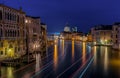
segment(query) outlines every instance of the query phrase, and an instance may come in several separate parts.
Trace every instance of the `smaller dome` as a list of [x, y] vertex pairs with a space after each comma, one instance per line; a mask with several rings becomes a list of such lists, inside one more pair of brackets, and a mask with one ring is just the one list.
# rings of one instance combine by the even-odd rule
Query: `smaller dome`
[[66, 32], [70, 32], [70, 27], [66, 26], [65, 28], [64, 26], [64, 31]]

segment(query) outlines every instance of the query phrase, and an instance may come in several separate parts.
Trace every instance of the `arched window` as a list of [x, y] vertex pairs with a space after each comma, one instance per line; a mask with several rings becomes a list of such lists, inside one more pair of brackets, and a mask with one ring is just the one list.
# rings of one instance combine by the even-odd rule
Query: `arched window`
[[15, 20], [13, 21], [16, 21], [16, 14], [15, 16]]
[[0, 9], [0, 20], [2, 20], [2, 11]]
[[16, 29], [14, 32], [15, 38], [16, 36]]
[[6, 30], [6, 37], [9, 37], [9, 30]]
[[5, 30], [5, 37], [7, 37], [7, 30]]
[[12, 20], [12, 14], [10, 12], [9, 17], [10, 15], [10, 20]]
[[10, 37], [12, 37], [12, 31], [10, 29]]
[[1, 34], [3, 34], [2, 25], [0, 25], [0, 37], [4, 36]]
[[17, 21], [19, 24], [19, 15], [17, 15]]
[[19, 33], [19, 29], [17, 33], [19, 34], [17, 36], [19, 37], [20, 33]]
[[14, 37], [14, 31], [12, 31], [12, 37]]
[[9, 20], [9, 13], [7, 13], [7, 20]]
[[7, 13], [5, 11], [5, 19], [7, 19]]

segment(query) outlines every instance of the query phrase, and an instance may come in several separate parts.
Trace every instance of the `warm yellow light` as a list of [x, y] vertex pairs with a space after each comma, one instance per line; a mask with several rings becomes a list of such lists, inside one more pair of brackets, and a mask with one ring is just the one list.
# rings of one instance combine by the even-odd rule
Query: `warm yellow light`
[[93, 47], [94, 55], [94, 65], [96, 65], [97, 61], [97, 57], [96, 50], [96, 46]]
[[54, 63], [55, 69], [56, 69], [58, 61], [58, 48], [56, 43], [54, 46], [54, 55], [53, 60], [54, 58]]
[[84, 63], [86, 59], [85, 60], [86, 56], [85, 57], [86, 53], [86, 44], [87, 43], [83, 42], [82, 47], [82, 57], [83, 55], [82, 60], [83, 64]]
[[74, 40], [72, 40], [72, 61], [74, 58]]
[[105, 71], [107, 71], [108, 65], [108, 49], [109, 48], [105, 47], [105, 54], [104, 63], [104, 67]]
[[71, 39], [74, 40], [74, 38]]
[[9, 78], [13, 78], [13, 68], [12, 67], [8, 67], [7, 70], [7, 77]]
[[14, 53], [12, 49], [8, 49], [8, 56], [13, 57], [14, 55]]
[[64, 40], [62, 40], [62, 55], [64, 55]]
[[120, 60], [118, 59], [112, 59], [110, 62], [111, 65], [116, 67], [120, 68]]
[[28, 20], [25, 20], [25, 23], [28, 23]]
[[107, 42], [107, 40], [104, 41]]
[[13, 50], [9, 49], [8, 52], [11, 52]]
[[94, 42], [94, 45], [96, 45], [96, 42]]

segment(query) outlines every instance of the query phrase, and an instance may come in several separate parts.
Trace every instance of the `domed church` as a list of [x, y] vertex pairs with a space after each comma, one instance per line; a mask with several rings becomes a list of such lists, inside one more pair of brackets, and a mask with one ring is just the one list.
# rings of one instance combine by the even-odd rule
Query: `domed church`
[[66, 26], [64, 28], [64, 32], [71, 32], [70, 28], [68, 24], [66, 24]]

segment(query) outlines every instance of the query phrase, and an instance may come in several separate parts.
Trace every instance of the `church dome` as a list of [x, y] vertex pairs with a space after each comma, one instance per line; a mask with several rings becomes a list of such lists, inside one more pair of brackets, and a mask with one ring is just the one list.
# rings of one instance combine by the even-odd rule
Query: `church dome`
[[70, 32], [70, 28], [67, 24], [64, 28], [65, 33], [66, 32]]

